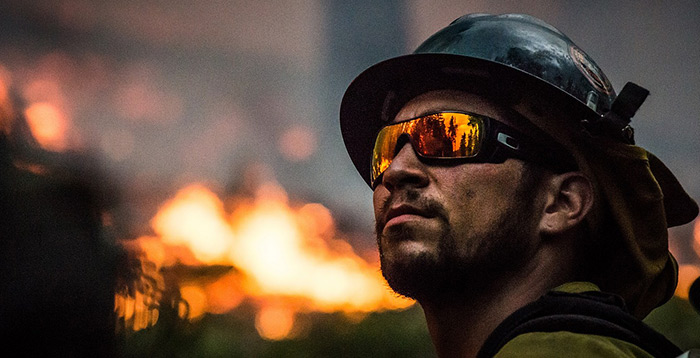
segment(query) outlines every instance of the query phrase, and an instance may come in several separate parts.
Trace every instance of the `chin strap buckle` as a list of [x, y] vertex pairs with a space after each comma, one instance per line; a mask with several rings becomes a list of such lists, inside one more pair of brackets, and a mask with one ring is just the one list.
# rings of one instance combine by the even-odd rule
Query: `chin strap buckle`
[[642, 87], [629, 81], [623, 88], [611, 106], [611, 110], [604, 115], [593, 120], [586, 119], [581, 122], [586, 131], [595, 136], [600, 135], [604, 135], [627, 144], [634, 144], [634, 129], [630, 126], [631, 119], [650, 93], [649, 91]]

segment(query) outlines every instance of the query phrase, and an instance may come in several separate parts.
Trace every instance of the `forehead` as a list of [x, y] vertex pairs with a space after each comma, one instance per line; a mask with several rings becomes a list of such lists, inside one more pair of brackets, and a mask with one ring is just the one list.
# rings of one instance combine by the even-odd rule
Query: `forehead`
[[484, 115], [490, 117], [517, 128], [526, 127], [530, 124], [525, 120], [516, 115], [513, 111], [506, 107], [498, 104], [482, 96], [475, 94], [457, 90], [434, 90], [419, 95], [408, 101], [398, 112], [392, 122], [397, 122], [437, 112], [449, 110], [465, 111]]

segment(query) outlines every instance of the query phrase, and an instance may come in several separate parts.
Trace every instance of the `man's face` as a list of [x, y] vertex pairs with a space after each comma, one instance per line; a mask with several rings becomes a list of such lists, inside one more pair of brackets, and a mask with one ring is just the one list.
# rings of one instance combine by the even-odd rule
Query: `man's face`
[[[409, 143], [404, 143], [373, 193], [377, 237], [381, 258], [382, 272], [390, 285], [396, 292], [419, 300], [441, 294], [461, 293], [484, 287], [500, 276], [515, 271], [532, 256], [537, 235], [536, 230], [540, 212], [536, 208], [541, 207], [536, 194], [539, 185], [527, 171], [522, 161], [510, 159], [500, 164], [479, 163], [445, 164], [429, 164], [420, 160]], [[452, 110], [479, 113], [512, 125], [504, 110], [478, 96], [458, 91], [432, 91], [419, 96], [407, 103], [395, 117], [396, 122], [439, 111]]]

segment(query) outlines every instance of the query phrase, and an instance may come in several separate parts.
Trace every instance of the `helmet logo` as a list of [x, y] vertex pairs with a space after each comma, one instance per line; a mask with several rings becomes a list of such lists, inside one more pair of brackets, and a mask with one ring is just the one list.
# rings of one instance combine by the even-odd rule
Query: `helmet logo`
[[569, 47], [571, 57], [581, 73], [585, 76], [595, 89], [610, 96], [613, 90], [612, 86], [608, 80], [595, 63], [592, 62], [584, 52], [577, 47], [573, 45]]

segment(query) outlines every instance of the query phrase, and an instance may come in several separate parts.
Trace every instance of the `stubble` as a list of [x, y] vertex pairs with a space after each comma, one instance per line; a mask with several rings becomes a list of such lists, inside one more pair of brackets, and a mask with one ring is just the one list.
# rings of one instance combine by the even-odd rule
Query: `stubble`
[[[523, 179], [517, 189], [517, 193], [508, 210], [502, 211], [497, 219], [484, 218], [493, 224], [485, 235], [466, 237], [460, 237], [449, 224], [446, 213], [442, 213], [438, 232], [433, 233], [438, 241], [435, 253], [423, 252], [390, 259], [384, 252], [381, 244], [382, 240], [408, 240], [424, 234], [418, 228], [407, 225], [400, 225], [383, 230], [383, 222], [378, 222], [376, 226], [380, 254], [382, 274], [391, 288], [398, 294], [418, 300], [429, 299], [433, 300], [450, 297], [460, 297], [471, 292], [478, 292], [488, 289], [489, 285], [499, 278], [517, 271], [522, 268], [533, 254], [532, 239], [534, 209], [532, 205], [535, 195], [533, 188], [538, 184], [541, 176], [530, 173], [524, 173]], [[440, 204], [423, 199], [422, 205], [432, 205], [433, 210], [443, 210]], [[421, 199], [417, 193], [406, 193], [407, 197]], [[463, 200], [468, 200], [473, 193], [465, 192]]]

